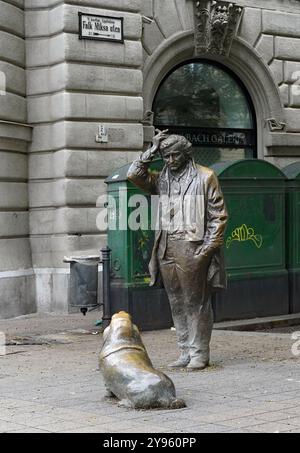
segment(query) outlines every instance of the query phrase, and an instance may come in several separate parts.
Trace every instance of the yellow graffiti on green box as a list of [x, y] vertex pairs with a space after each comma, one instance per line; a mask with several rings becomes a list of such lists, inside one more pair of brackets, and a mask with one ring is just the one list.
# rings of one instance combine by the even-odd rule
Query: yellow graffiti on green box
[[238, 227], [232, 232], [231, 236], [228, 237], [226, 243], [226, 248], [229, 249], [229, 248], [232, 244], [232, 242], [236, 241], [241, 242], [252, 241], [255, 245], [257, 248], [261, 248], [263, 243], [263, 239], [262, 235], [259, 234], [255, 234], [255, 230], [251, 227], [247, 227], [247, 225], [243, 224], [242, 226]]

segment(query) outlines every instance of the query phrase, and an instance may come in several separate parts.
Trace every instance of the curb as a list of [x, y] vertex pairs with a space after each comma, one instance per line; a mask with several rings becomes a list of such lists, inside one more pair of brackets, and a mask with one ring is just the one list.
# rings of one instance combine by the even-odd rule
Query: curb
[[260, 318], [255, 318], [243, 320], [233, 321], [220, 322], [214, 324], [214, 330], [220, 330], [243, 331], [257, 331], [267, 329], [271, 329], [281, 327], [285, 327], [292, 326], [300, 324], [300, 313], [296, 314], [270, 317]]

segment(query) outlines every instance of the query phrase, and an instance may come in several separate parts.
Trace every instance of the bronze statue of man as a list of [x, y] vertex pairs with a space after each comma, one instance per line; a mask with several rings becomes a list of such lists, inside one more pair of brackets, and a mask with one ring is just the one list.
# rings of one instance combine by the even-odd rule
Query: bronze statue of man
[[[200, 370], [209, 365], [209, 347], [213, 324], [213, 313], [211, 303], [211, 292], [226, 287], [226, 276], [222, 248], [227, 215], [222, 193], [217, 178], [211, 169], [195, 164], [192, 154], [192, 145], [185, 137], [178, 135], [168, 135], [166, 131], [159, 131], [153, 139], [153, 145], [133, 162], [128, 172], [128, 179], [146, 192], [159, 195], [158, 221], [151, 261], [149, 267], [152, 287], [160, 274], [169, 299], [176, 332], [180, 356], [174, 363], [168, 364], [172, 369], [185, 367], [189, 370]], [[163, 170], [159, 173], [149, 172], [149, 165], [159, 152], [165, 163]]]

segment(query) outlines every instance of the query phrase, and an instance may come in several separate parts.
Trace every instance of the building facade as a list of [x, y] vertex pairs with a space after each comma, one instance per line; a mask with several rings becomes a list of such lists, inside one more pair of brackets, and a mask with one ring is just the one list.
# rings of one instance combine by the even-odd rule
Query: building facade
[[[239, 0], [235, 4], [225, 1], [201, 0], [55, 0], [0, 0], [0, 319], [36, 312], [68, 311], [69, 265], [63, 262], [65, 256], [97, 254], [106, 241], [105, 232], [98, 229], [95, 221], [100, 208], [96, 204], [98, 197], [106, 192], [105, 178], [115, 169], [132, 161], [151, 140], [155, 126], [183, 128], [193, 136], [200, 156], [212, 161], [250, 157], [264, 159], [281, 168], [300, 159], [300, 2], [296, 0]], [[78, 13], [108, 17], [123, 18], [124, 42], [102, 40], [80, 39]], [[187, 105], [197, 114], [198, 124], [193, 123]], [[206, 131], [213, 124], [215, 131]]]

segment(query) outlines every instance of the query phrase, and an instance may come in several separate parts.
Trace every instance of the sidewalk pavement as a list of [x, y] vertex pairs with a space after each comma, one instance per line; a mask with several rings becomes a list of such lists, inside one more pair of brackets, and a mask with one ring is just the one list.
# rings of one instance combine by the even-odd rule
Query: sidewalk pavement
[[102, 340], [102, 336], [94, 324], [100, 313], [94, 312], [84, 318], [80, 315], [47, 316], [33, 315], [11, 320], [0, 321], [0, 331], [5, 333], [8, 344], [5, 355], [0, 356], [0, 432], [39, 433], [60, 433], [64, 432], [99, 433], [248, 433], [300, 432], [300, 356], [293, 355], [291, 349], [294, 342], [290, 334], [279, 334], [255, 332], [237, 332], [214, 330], [212, 342], [211, 366], [202, 372], [167, 371], [164, 365], [177, 357], [175, 331], [167, 330], [143, 333], [143, 340], [154, 365], [169, 375], [175, 383], [178, 397], [185, 398], [188, 407], [178, 410], [162, 410], [140, 411], [119, 408], [116, 403], [104, 399], [104, 386], [102, 376], [98, 369], [98, 356]]

